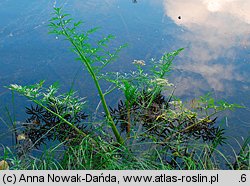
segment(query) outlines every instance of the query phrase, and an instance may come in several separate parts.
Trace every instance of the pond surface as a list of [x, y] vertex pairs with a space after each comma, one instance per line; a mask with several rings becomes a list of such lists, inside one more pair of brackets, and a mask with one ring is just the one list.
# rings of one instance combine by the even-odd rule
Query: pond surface
[[[184, 99], [192, 99], [211, 91], [216, 99], [223, 99], [229, 102], [250, 106], [250, 99], [250, 0], [141, 0], [137, 0], [137, 4], [130, 0], [73, 0], [49, 1], [45, 0], [33, 1], [25, 0], [21, 3], [17, 0], [0, 0], [0, 7], [0, 118], [0, 125], [1, 135], [0, 144], [9, 144], [11, 137], [8, 127], [10, 121], [9, 112], [13, 120], [21, 121], [25, 119], [25, 106], [31, 105], [25, 99], [15, 95], [13, 101], [11, 92], [3, 87], [12, 83], [25, 85], [35, 83], [41, 80], [46, 80], [46, 85], [56, 81], [60, 82], [62, 91], [68, 90], [73, 81], [75, 87], [83, 97], [88, 97], [90, 110], [95, 108], [99, 101], [92, 82], [90, 78], [79, 63], [74, 61], [75, 56], [69, 51], [67, 42], [48, 34], [48, 24], [54, 7], [62, 7], [64, 11], [71, 14], [74, 19], [84, 21], [85, 28], [101, 27], [96, 37], [112, 34], [117, 38], [112, 42], [112, 46], [118, 46], [128, 42], [128, 47], [121, 52], [119, 58], [107, 70], [125, 72], [135, 68], [131, 66], [133, 59], [141, 59], [147, 62], [152, 58], [160, 58], [163, 53], [172, 51], [183, 47], [185, 49], [173, 64], [174, 69], [170, 77], [171, 81], [178, 87], [174, 93]], [[227, 114], [227, 123], [223, 125], [228, 129], [230, 136], [240, 139], [249, 135], [250, 121], [250, 109], [240, 109]], [[110, 103], [117, 101], [117, 97], [109, 99]]]

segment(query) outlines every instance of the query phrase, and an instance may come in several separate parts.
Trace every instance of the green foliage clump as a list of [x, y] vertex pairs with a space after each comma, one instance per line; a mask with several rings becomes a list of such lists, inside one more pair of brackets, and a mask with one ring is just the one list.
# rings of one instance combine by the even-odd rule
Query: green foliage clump
[[[218, 169], [221, 165], [216, 161], [219, 155], [225, 160], [229, 169], [249, 169], [249, 145], [243, 146], [234, 163], [230, 163], [224, 155], [218, 150], [219, 146], [225, 144], [226, 140], [223, 128], [215, 123], [220, 113], [226, 110], [232, 110], [241, 106], [223, 101], [216, 102], [209, 94], [184, 103], [174, 95], [175, 86], [167, 80], [173, 61], [183, 49], [179, 49], [170, 53], [166, 53], [158, 60], [153, 59], [149, 64], [142, 60], [134, 60], [133, 64], [137, 67], [136, 71], [127, 73], [109, 72], [103, 75], [102, 70], [116, 58], [119, 52], [124, 46], [117, 48], [112, 54], [108, 49], [108, 44], [114, 36], [108, 36], [98, 41], [94, 44], [90, 44], [90, 35], [98, 29], [93, 29], [79, 33], [79, 28], [82, 23], [73, 21], [69, 14], [63, 14], [60, 8], [55, 8], [53, 17], [50, 21], [50, 33], [62, 36], [71, 43], [71, 49], [78, 56], [78, 60], [84, 65], [91, 76], [99, 94], [105, 117], [100, 121], [96, 121], [86, 115], [84, 111], [85, 99], [80, 98], [72, 90], [64, 94], [58, 94], [58, 85], [54, 84], [47, 88], [43, 87], [44, 81], [34, 85], [24, 86], [13, 84], [9, 86], [10, 90], [15, 91], [31, 100], [35, 105], [26, 108], [28, 118], [23, 125], [24, 129], [17, 132], [18, 146], [21, 151], [16, 156], [9, 148], [5, 149], [5, 159], [10, 162], [12, 169]], [[123, 100], [118, 100], [118, 106], [114, 108], [108, 107], [106, 95], [117, 89], [123, 94]], [[39, 158], [29, 155], [35, 149], [42, 148], [42, 144], [48, 145], [51, 140], [55, 141], [57, 146], [46, 149]], [[99, 80], [105, 80], [110, 83], [112, 88], [104, 93]], [[60, 154], [55, 152], [60, 149]]]

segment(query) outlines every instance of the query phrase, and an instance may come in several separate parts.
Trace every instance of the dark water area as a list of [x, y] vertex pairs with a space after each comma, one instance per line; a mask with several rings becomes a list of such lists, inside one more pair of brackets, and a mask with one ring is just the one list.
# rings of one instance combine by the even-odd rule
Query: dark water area
[[[227, 113], [227, 121], [224, 125], [230, 137], [235, 138], [242, 142], [241, 138], [249, 136], [250, 122], [250, 82], [249, 78], [250, 74], [250, 0], [240, 0], [236, 1], [224, 0], [138, 0], [136, 4], [129, 0], [88, 0], [84, 1], [78, 0], [73, 1], [67, 0], [53, 1], [41, 0], [37, 1], [23, 0], [21, 4], [18, 0], [0, 0], [0, 7], [0, 119], [0, 144], [7, 145], [11, 143], [11, 132], [7, 129], [10, 122], [6, 109], [16, 121], [25, 121], [25, 106], [32, 104], [25, 99], [15, 94], [13, 101], [11, 92], [4, 87], [10, 84], [17, 84], [26, 85], [36, 83], [42, 80], [46, 80], [46, 86], [58, 80], [61, 85], [61, 91], [68, 91], [73, 81], [74, 87], [82, 97], [87, 97], [89, 110], [95, 110], [99, 100], [92, 81], [79, 62], [74, 62], [75, 56], [69, 50], [69, 44], [56, 36], [48, 34], [48, 24], [54, 7], [61, 7], [77, 21], [82, 20], [86, 29], [97, 27], [102, 28], [92, 36], [98, 38], [110, 34], [115, 35], [116, 39], [110, 45], [116, 47], [126, 43], [129, 45], [122, 50], [118, 59], [105, 70], [124, 72], [136, 69], [132, 65], [133, 59], [141, 59], [148, 62], [153, 58], [159, 59], [165, 52], [170, 52], [179, 48], [186, 48], [174, 62], [170, 79], [177, 87], [175, 94], [185, 100], [190, 99], [212, 92], [215, 99], [223, 99], [229, 102], [244, 105], [248, 109], [239, 109], [232, 113]], [[120, 97], [118, 93], [117, 97], [109, 95], [108, 100], [110, 104], [115, 104]]]

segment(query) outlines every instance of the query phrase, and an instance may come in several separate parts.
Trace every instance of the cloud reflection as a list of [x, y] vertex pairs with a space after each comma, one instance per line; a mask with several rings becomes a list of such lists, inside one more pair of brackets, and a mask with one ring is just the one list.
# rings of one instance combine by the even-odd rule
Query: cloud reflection
[[164, 0], [165, 14], [171, 18], [176, 24], [182, 27], [186, 30], [182, 35], [178, 36], [181, 40], [185, 42], [188, 47], [186, 47], [186, 53], [190, 57], [184, 56], [187, 61], [184, 65], [183, 63], [178, 67], [186, 71], [191, 71], [201, 75], [208, 83], [210, 87], [218, 91], [224, 91], [225, 87], [223, 81], [228, 80], [234, 80], [241, 81], [244, 77], [235, 70], [237, 66], [235, 58], [237, 53], [235, 49], [246, 48], [250, 46], [250, 0], [173, 0]]

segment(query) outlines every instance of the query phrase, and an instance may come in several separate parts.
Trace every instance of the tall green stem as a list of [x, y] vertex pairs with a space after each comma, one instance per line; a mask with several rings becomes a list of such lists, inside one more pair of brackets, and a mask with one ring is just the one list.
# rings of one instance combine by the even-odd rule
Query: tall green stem
[[98, 91], [103, 107], [105, 113], [107, 118], [108, 123], [111, 127], [114, 134], [118, 142], [118, 143], [122, 144], [125, 142], [119, 133], [119, 132], [112, 118], [109, 110], [103, 93], [98, 80], [97, 79], [96, 75], [92, 67], [88, 58], [82, 53], [81, 49], [68, 33], [63, 24], [61, 20], [61, 25], [62, 29], [64, 32], [64, 34], [74, 47], [81, 60], [81, 62], [85, 65], [93, 80]]

